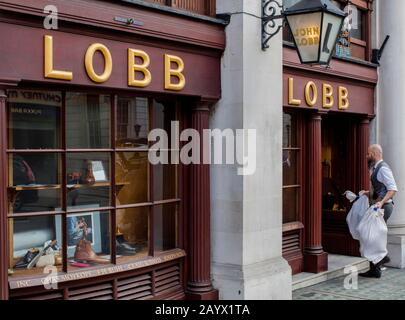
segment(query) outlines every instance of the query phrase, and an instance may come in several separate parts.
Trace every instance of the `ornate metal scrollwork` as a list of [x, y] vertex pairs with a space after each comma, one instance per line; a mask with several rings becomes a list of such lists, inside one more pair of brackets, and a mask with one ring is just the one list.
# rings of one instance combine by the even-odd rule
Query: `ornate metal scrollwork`
[[284, 24], [283, 5], [277, 0], [262, 0], [262, 49], [265, 50], [269, 47], [268, 43], [270, 39], [276, 35], [280, 31]]

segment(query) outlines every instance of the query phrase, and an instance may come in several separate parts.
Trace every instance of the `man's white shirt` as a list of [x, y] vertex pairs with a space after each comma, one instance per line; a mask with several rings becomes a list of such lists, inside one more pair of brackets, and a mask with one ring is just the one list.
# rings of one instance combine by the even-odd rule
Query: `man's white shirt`
[[[386, 166], [382, 166], [377, 174], [377, 179], [379, 182], [384, 184], [388, 191], [398, 191], [396, 183], [392, 173], [391, 169]], [[379, 160], [374, 166], [374, 171], [377, 167], [383, 160]]]

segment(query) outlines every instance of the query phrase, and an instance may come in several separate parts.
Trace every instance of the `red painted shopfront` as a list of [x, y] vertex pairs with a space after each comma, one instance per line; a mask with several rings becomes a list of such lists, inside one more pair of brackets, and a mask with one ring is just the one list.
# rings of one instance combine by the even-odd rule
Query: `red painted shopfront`
[[[170, 132], [172, 121], [179, 121], [180, 129], [193, 128], [200, 132], [207, 127], [210, 106], [220, 98], [220, 60], [225, 44], [224, 24], [214, 19], [199, 19], [140, 6], [106, 1], [51, 1], [13, 0], [0, 3], [0, 120], [0, 244], [0, 299], [213, 299], [218, 297], [210, 278], [210, 232], [209, 165], [184, 166], [179, 164], [151, 165], [148, 160], [148, 151], [151, 145], [147, 138], [150, 131], [157, 128]], [[51, 268], [32, 266], [16, 267], [30, 250], [34, 255], [49, 240], [58, 240], [43, 256], [51, 256]], [[53, 3], [59, 10], [58, 30], [48, 30], [43, 28], [43, 7]], [[131, 18], [141, 24], [129, 26], [121, 21]], [[51, 286], [57, 279], [57, 287]]]
[[289, 261], [294, 273], [305, 272], [317, 273], [328, 269], [328, 253], [359, 256], [358, 242], [351, 238], [345, 219], [351, 206], [342, 194], [347, 190], [356, 192], [369, 189], [369, 178], [366, 157], [369, 142], [370, 122], [374, 117], [375, 88], [377, 81], [377, 71], [376, 66], [366, 62], [333, 59], [330, 68], [314, 67], [300, 65], [294, 49], [284, 47], [284, 67], [283, 172], [283, 256]]

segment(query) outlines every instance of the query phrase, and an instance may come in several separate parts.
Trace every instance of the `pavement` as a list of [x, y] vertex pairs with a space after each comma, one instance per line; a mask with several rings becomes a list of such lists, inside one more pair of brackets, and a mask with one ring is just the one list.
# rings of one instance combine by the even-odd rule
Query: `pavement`
[[[293, 300], [405, 300], [405, 269], [399, 269], [387, 268], [383, 272], [381, 279], [376, 279], [357, 277], [357, 290], [356, 287], [356, 275], [354, 274], [347, 278], [347, 276], [337, 278], [309, 287], [293, 291]], [[352, 287], [345, 289], [345, 277], [346, 279], [346, 287]]]

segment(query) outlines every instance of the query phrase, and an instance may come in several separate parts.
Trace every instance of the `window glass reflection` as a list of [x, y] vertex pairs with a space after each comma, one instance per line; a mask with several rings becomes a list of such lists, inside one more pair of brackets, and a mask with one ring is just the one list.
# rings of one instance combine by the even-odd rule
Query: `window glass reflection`
[[117, 147], [124, 148], [147, 148], [148, 144], [149, 120], [148, 99], [138, 97], [132, 98], [118, 97], [117, 113], [117, 117], [116, 121], [117, 125]]
[[78, 207], [85, 205], [91, 205], [95, 208], [109, 206], [110, 202], [110, 153], [92, 152], [86, 153], [68, 153], [67, 158], [67, 189], [68, 193], [67, 197], [69, 206]]
[[52, 211], [60, 207], [61, 194], [60, 175], [60, 155], [51, 153], [19, 153], [19, 154], [9, 154], [9, 200], [10, 212], [16, 213], [31, 212]]
[[118, 152], [116, 155], [116, 179], [117, 201], [117, 205], [140, 203], [149, 201], [149, 185], [148, 181], [149, 175], [149, 171], [148, 152]]
[[62, 96], [61, 92], [45, 91], [19, 90], [8, 90], [8, 106], [9, 148], [16, 149], [54, 149], [60, 147], [60, 120], [62, 100]]
[[[170, 164], [171, 155], [171, 151], [167, 150], [163, 150], [158, 153], [159, 157], [168, 159], [168, 164], [161, 164], [153, 165], [153, 197], [155, 201], [162, 200], [173, 199], [177, 197], [177, 165]], [[173, 148], [176, 146], [171, 146], [171, 126], [173, 121], [176, 121], [176, 114], [175, 103], [168, 101], [162, 101], [154, 100], [153, 109], [153, 127], [155, 128], [164, 129], [168, 136], [168, 148]]]
[[300, 189], [298, 188], [285, 188], [287, 189], [283, 189], [283, 223], [287, 223], [294, 222], [299, 220], [298, 211], [298, 202]]
[[109, 95], [101, 95], [81, 93], [66, 93], [66, 140], [67, 148], [75, 149], [100, 148], [110, 148], [110, 121], [111, 99]]
[[173, 249], [177, 247], [177, 212], [178, 208], [177, 204], [166, 204], [164, 205], [159, 205], [154, 207], [154, 239], [155, 251], [163, 251]]
[[129, 259], [125, 257], [144, 257], [148, 255], [149, 224], [149, 207], [140, 207], [142, 208], [120, 209], [116, 210], [116, 224], [117, 228], [116, 233], [116, 249], [117, 257], [123, 262]]

